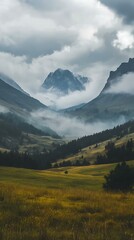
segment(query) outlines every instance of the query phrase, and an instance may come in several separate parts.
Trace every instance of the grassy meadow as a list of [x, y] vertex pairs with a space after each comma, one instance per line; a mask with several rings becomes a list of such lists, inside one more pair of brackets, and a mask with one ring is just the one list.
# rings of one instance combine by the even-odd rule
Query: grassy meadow
[[[115, 166], [113, 163], [108, 165], [103, 165], [84, 167], [74, 167], [54, 169], [43, 171], [38, 171], [1, 167], [0, 170], [0, 239], [3, 240], [83, 240], [134, 240], [134, 193], [107, 193], [102, 190], [102, 185], [104, 181], [104, 175], [108, 173]], [[134, 165], [134, 160], [129, 163]], [[68, 170], [68, 174], [65, 174], [65, 170]]]

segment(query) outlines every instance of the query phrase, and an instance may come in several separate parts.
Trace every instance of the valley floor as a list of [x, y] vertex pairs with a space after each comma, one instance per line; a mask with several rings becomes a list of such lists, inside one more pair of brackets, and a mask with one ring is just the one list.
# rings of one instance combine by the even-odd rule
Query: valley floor
[[[53, 169], [49, 171], [37, 171], [0, 167], [0, 240], [48, 240], [99, 240], [134, 240], [134, 194], [130, 193], [126, 194], [120, 193], [107, 193], [102, 190], [102, 184], [104, 180], [104, 175], [108, 173], [114, 166], [113, 164], [109, 165], [104, 165], [84, 167], [73, 167], [69, 168]], [[134, 160], [129, 163], [134, 165]], [[65, 174], [65, 170], [68, 170], [68, 174]]]

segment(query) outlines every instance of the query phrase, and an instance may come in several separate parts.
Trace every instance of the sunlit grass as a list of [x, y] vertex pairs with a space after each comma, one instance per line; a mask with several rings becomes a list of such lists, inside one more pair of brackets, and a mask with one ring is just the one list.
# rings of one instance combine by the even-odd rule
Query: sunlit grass
[[[0, 239], [4, 240], [85, 240], [134, 240], [134, 194], [130, 193], [126, 194], [120, 193], [106, 193], [102, 190], [103, 176], [115, 166], [112, 164], [107, 165], [72, 168], [64, 168], [47, 171], [36, 171], [20, 169], [6, 168], [0, 168]], [[65, 169], [68, 169], [68, 175], [64, 173]], [[130, 164], [134, 164], [133, 160]]]

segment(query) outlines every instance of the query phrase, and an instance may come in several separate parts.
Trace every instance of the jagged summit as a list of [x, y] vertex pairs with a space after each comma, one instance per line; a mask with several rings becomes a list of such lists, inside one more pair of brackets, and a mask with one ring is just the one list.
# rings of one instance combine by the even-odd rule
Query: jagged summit
[[68, 94], [69, 92], [80, 91], [84, 90], [85, 88], [85, 84], [89, 81], [87, 77], [84, 77], [80, 75], [75, 75], [70, 71], [66, 69], [66, 70], [61, 69], [59, 68], [54, 72], [50, 72], [49, 74], [42, 85], [42, 89], [47, 90], [57, 91], [64, 94]]

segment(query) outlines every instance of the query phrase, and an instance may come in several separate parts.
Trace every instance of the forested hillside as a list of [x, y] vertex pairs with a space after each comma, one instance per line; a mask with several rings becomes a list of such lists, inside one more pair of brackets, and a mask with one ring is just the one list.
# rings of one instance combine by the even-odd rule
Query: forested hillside
[[48, 154], [51, 156], [51, 160], [55, 162], [56, 161], [59, 159], [65, 158], [66, 156], [77, 153], [78, 152], [82, 149], [86, 147], [90, 146], [94, 144], [98, 144], [104, 141], [112, 139], [113, 137], [120, 138], [128, 134], [133, 133], [134, 133], [134, 121], [131, 121], [124, 124], [113, 128], [113, 129], [102, 131], [102, 132], [80, 138], [79, 138], [61, 146], [60, 146], [50, 153]]
[[[17, 152], [19, 151], [14, 151], [7, 153], [0, 153], [0, 165], [5, 166], [23, 167], [26, 168], [43, 169], [50, 168], [52, 163], [56, 163], [59, 159], [63, 159], [68, 156], [76, 153], [83, 149], [83, 148], [92, 146], [94, 144], [98, 144], [102, 142], [108, 140], [112, 140], [110, 139], [115, 138], [119, 139], [128, 134], [133, 133], [134, 133], [134, 121], [132, 121], [116, 127], [110, 130], [108, 130], [88, 136], [75, 140], [72, 141], [66, 144], [60, 145], [53, 150], [42, 153], [37, 152], [36, 154], [22, 153], [24, 154]], [[132, 160], [133, 152], [128, 151], [128, 149], [131, 150], [133, 149], [129, 149], [129, 145], [132, 145], [128, 143], [128, 147], [125, 147], [125, 149], [123, 153], [128, 154], [128, 159], [124, 159], [128, 161], [131, 153], [131, 158]], [[118, 158], [119, 161], [125, 160], [122, 158]], [[115, 161], [106, 161], [106, 163], [113, 162]], [[115, 149], [114, 153], [117, 153], [117, 150]], [[85, 165], [87, 164], [85, 161]]]

